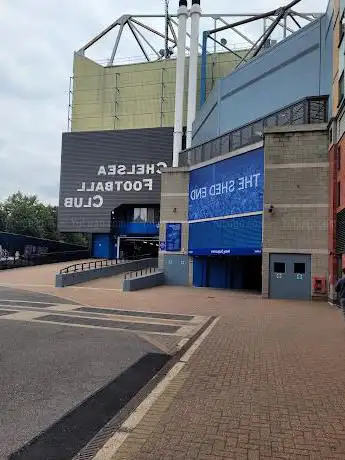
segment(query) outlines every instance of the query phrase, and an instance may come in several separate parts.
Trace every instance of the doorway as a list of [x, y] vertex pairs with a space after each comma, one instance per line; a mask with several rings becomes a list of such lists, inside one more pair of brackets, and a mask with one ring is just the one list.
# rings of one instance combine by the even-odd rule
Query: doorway
[[279, 299], [294, 299], [309, 300], [311, 297], [311, 256], [303, 254], [270, 254], [270, 276], [269, 297]]
[[254, 291], [261, 292], [262, 286], [262, 256], [217, 256], [213, 257], [193, 257], [193, 285], [197, 287], [206, 287], [226, 289]]

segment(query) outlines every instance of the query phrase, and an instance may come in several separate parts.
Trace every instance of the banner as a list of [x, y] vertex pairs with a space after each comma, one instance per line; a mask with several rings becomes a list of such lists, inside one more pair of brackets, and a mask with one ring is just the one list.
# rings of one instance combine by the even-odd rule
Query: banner
[[222, 217], [255, 212], [261, 212], [263, 208], [264, 174], [264, 153], [263, 149], [258, 149], [191, 171], [190, 177], [189, 196], [189, 221], [201, 220], [216, 217]]

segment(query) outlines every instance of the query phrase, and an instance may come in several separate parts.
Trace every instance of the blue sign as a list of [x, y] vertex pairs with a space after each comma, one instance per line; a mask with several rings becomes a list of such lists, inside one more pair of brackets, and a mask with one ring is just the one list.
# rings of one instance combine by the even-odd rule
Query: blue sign
[[181, 249], [181, 242], [182, 224], [180, 223], [167, 223], [166, 226], [166, 251], [180, 251]]
[[258, 255], [262, 254], [262, 248], [230, 248], [232, 249], [226, 248], [197, 248], [199, 249], [188, 250], [189, 255], [197, 256], [200, 255], [214, 255], [212, 256], [221, 255], [235, 256]]
[[193, 222], [189, 224], [189, 246], [188, 251], [190, 255], [208, 255], [219, 256], [232, 255], [236, 256], [247, 255], [261, 255], [262, 251], [262, 214], [232, 218], [221, 220], [209, 220], [201, 222]]
[[255, 212], [262, 212], [263, 208], [264, 174], [264, 150], [261, 148], [191, 171], [190, 175], [189, 198], [189, 221], [200, 220], [216, 217], [222, 217]]

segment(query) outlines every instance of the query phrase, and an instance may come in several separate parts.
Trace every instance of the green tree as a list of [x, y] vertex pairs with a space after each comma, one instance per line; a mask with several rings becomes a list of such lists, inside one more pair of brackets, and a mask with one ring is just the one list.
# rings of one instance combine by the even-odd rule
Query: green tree
[[68, 243], [88, 247], [88, 239], [87, 235], [80, 233], [60, 233], [57, 228], [57, 206], [46, 205], [40, 201], [36, 195], [24, 195], [20, 191], [8, 197], [3, 203], [0, 203], [0, 231], [2, 231], [53, 240], [59, 240]]

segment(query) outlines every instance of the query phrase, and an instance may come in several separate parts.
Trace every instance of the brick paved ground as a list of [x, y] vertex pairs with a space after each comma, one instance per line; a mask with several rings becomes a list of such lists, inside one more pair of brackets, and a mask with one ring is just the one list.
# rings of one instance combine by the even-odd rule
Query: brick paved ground
[[[345, 459], [345, 323], [339, 311], [323, 303], [313, 303], [265, 300], [258, 297], [227, 291], [163, 287], [134, 293], [76, 288], [58, 289], [40, 286], [39, 290], [47, 291], [93, 305], [143, 310], [220, 315], [220, 320], [201, 346], [118, 451], [112, 460], [227, 459]], [[22, 283], [25, 272], [21, 272]]]
[[232, 303], [227, 310], [223, 310], [221, 319], [185, 368], [181, 372], [118, 451], [112, 460], [127, 459], [140, 460], [201, 459], [345, 459], [345, 325], [339, 312], [325, 304], [259, 302], [253, 299], [243, 304], [240, 300]]

